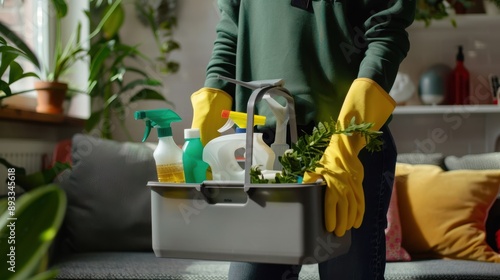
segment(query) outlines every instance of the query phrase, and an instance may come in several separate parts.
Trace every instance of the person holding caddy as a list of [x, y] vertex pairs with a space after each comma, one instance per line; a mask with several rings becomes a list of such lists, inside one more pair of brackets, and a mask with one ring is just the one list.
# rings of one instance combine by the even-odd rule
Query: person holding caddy
[[[400, 64], [408, 53], [410, 45], [406, 28], [413, 23], [416, 3], [411, 0], [218, 0], [221, 17], [216, 29], [217, 34], [212, 55], [207, 67], [205, 85], [190, 96], [194, 111], [192, 128], [200, 128], [203, 145], [219, 135], [212, 127], [221, 127], [225, 121], [217, 117], [223, 109], [245, 112], [250, 90], [218, 79], [218, 75], [244, 81], [283, 79], [295, 102], [297, 122], [301, 129], [311, 128], [320, 121], [338, 120], [341, 127], [346, 127], [354, 116], [357, 123], [373, 123], [372, 129], [382, 131], [383, 146], [380, 152], [369, 152], [365, 149], [366, 141], [363, 136], [334, 134], [320, 161], [323, 166], [304, 175], [304, 183], [310, 183], [322, 178], [326, 183], [324, 216], [327, 230], [340, 237], [350, 230], [352, 239], [350, 251], [343, 255], [318, 264], [321, 279], [338, 279], [355, 280], [384, 279], [385, 261], [385, 239], [386, 215], [392, 190], [397, 152], [388, 125], [396, 103], [388, 94], [393, 84]], [[236, 263], [230, 265], [229, 279], [298, 279], [301, 267], [282, 264]], [[263, 105], [258, 104], [257, 113], [269, 117], [266, 126], [260, 129], [268, 143], [272, 142], [274, 125], [272, 113]]]

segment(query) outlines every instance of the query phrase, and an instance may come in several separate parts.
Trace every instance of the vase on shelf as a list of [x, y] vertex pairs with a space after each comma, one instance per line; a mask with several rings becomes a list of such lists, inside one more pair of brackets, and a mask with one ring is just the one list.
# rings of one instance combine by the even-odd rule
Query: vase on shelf
[[405, 105], [407, 101], [411, 99], [415, 92], [416, 88], [415, 84], [411, 80], [409, 75], [404, 73], [398, 72], [393, 85], [389, 93], [392, 98], [396, 101], [397, 105]]
[[449, 66], [442, 64], [437, 64], [432, 66], [424, 72], [420, 78], [419, 83], [418, 91], [419, 97], [422, 103], [426, 105], [440, 105], [446, 103], [446, 98], [448, 95], [448, 81], [450, 74], [452, 70]]

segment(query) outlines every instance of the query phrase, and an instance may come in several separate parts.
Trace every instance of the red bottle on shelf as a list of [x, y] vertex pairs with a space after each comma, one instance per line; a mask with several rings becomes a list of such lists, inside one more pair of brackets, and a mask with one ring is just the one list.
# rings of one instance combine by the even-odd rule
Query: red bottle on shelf
[[462, 46], [459, 46], [458, 53], [456, 57], [456, 65], [452, 72], [450, 76], [449, 103], [453, 105], [458, 105], [469, 104], [470, 92], [470, 78], [469, 71], [465, 68], [464, 63], [464, 59], [463, 50]]

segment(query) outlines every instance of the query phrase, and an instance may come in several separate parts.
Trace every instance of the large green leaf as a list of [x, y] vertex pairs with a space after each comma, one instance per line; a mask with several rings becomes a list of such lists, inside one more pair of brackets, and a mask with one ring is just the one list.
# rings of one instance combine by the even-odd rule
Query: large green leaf
[[5, 159], [1, 157], [0, 158], [0, 164], [4, 165], [7, 169], [12, 168], [16, 169], [16, 176], [21, 175], [25, 175], [26, 173], [25, 169], [21, 167], [16, 166], [12, 164]]
[[0, 21], [0, 34], [2, 34], [7, 38], [18, 48], [25, 54], [27, 59], [35, 66], [39, 69], [41, 68], [40, 64], [37, 57], [34, 53], [18, 35], [14, 32], [7, 26], [5, 25]]
[[13, 49], [11, 47], [7, 46], [0, 46], [0, 55], [1, 53], [0, 60], [0, 78], [1, 78], [12, 63], [18, 56], [18, 54], [10, 52], [9, 53], [9, 49]]
[[10, 65], [9, 78], [9, 84], [11, 84], [23, 78], [23, 68], [17, 62], [13, 61]]
[[56, 14], [59, 19], [63, 18], [67, 15], [68, 9], [67, 5], [65, 1], [66, 0], [52, 0], [52, 3], [56, 12]]
[[154, 79], [150, 79], [149, 78], [145, 79], [137, 79], [130, 82], [125, 85], [121, 90], [123, 92], [125, 92], [134, 88], [138, 86], [160, 86], [162, 85], [160, 81]]
[[0, 80], [0, 100], [4, 98], [6, 98], [12, 95], [12, 93], [10, 89], [9, 85], [6, 81]]
[[58, 174], [67, 169], [71, 168], [71, 165], [68, 163], [57, 162], [50, 168], [42, 171], [36, 172], [30, 174], [26, 174], [25, 168], [18, 167], [12, 164], [3, 158], [0, 157], [0, 164], [5, 166], [8, 169], [15, 169], [16, 180], [16, 184], [20, 186], [27, 191], [43, 185], [46, 185], [54, 181], [54, 180]]
[[121, 5], [122, 1], [120, 0], [114, 0], [106, 11], [99, 22], [94, 30], [88, 37], [92, 38], [102, 31], [103, 27], [106, 23], [112, 16], [116, 9], [117, 9], [122, 6]]
[[42, 185], [48, 184], [54, 181], [58, 174], [67, 169], [71, 169], [71, 165], [68, 163], [56, 162], [51, 168], [23, 176], [19, 175], [16, 179], [17, 184], [27, 191], [31, 190], [38, 187]]
[[135, 102], [143, 100], [159, 100], [164, 101], [170, 104], [172, 104], [165, 97], [158, 92], [147, 88], [145, 88], [136, 93], [135, 95], [131, 97], [130, 102]]
[[65, 193], [57, 185], [46, 185], [29, 192], [25, 193], [16, 200], [11, 200], [9, 207], [0, 217], [0, 254], [7, 257], [7, 261], [2, 262], [0, 270], [0, 279], [11, 280], [24, 280], [35, 274], [39, 266], [62, 223], [67, 203]]
[[[117, 33], [121, 27], [124, 21], [125, 16], [125, 12], [123, 8], [123, 5], [118, 5], [110, 15], [108, 19], [104, 24], [102, 30], [105, 38], [108, 39], [113, 38]], [[107, 14], [112, 7], [112, 6], [108, 6], [105, 11]]]
[[89, 132], [96, 127], [99, 122], [100, 122], [103, 111], [104, 110], [97, 110], [99, 111], [92, 112], [90, 116], [85, 123], [85, 131]]
[[150, 75], [141, 69], [133, 67], [125, 67], [126, 71], [128, 72], [132, 72], [140, 75], [144, 77], [146, 77], [150, 76]]
[[99, 74], [101, 73], [101, 70], [107, 58], [111, 55], [114, 42], [115, 41], [110, 41], [110, 42], [103, 44], [101, 44], [99, 48], [93, 51], [95, 51], [95, 55], [92, 56], [92, 60], [90, 68], [89, 81], [93, 81], [99, 78]]

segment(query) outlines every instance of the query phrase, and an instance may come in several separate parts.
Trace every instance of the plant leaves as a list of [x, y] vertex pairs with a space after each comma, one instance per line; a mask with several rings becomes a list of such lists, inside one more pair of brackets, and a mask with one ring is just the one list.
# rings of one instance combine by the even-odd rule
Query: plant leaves
[[[371, 130], [373, 123], [356, 123], [356, 119], [352, 118], [347, 124], [345, 129], [341, 129], [340, 125], [336, 121], [324, 122], [319, 122], [310, 135], [306, 134], [300, 137], [295, 144], [294, 142], [291, 148], [278, 158], [283, 167], [282, 172], [277, 174], [275, 179], [276, 183], [297, 183], [306, 171], [315, 171], [316, 168], [322, 166], [319, 162], [326, 148], [329, 146], [331, 138], [334, 134], [344, 134], [350, 136], [354, 134], [358, 134], [366, 138], [367, 143], [366, 148], [370, 151], [375, 151], [380, 150], [383, 141], [378, 138], [382, 132]], [[258, 178], [253, 178], [253, 180], [258, 181]]]
[[12, 61], [10, 65], [9, 78], [9, 82], [7, 83], [11, 84], [23, 78], [23, 69], [17, 62], [13, 61]]
[[57, 17], [60, 19], [64, 18], [67, 14], [68, 10], [67, 4], [66, 4], [65, 0], [53, 0], [51, 1], [56, 12]]
[[[125, 15], [124, 8], [123, 10], [123, 5], [119, 4], [112, 12], [109, 17], [104, 23], [102, 29], [104, 38], [109, 39], [114, 38], [117, 33], [121, 27], [124, 21]], [[105, 11], [104, 13], [108, 13], [112, 6], [108, 6]]]
[[121, 6], [122, 1], [120, 0], [114, 0], [104, 14], [94, 30], [89, 36], [89, 38], [92, 38], [101, 32], [104, 25], [108, 20], [114, 12], [118, 7], [119, 6]]
[[12, 164], [4, 158], [0, 157], [0, 164], [4, 165], [7, 169], [12, 168], [14, 168], [16, 171], [16, 175], [25, 175], [26, 173], [25, 169], [21, 167], [16, 166]]
[[0, 34], [2, 34], [12, 42], [17, 48], [24, 53], [26, 57], [37, 69], [41, 69], [41, 67], [39, 61], [37, 57], [31, 49], [31, 48], [27, 46], [25, 42], [14, 32], [0, 21]]
[[160, 86], [162, 85], [160, 81], [153, 79], [145, 78], [147, 79], [137, 79], [126, 84], [121, 90], [121, 92], [125, 92], [130, 90], [138, 86]]
[[10, 52], [9, 53], [9, 49], [13, 49], [11, 47], [7, 46], [0, 46], [1, 59], [0, 60], [1, 64], [0, 65], [0, 76], [1, 78], [12, 63], [18, 56], [18, 54]]
[[0, 100], [8, 97], [12, 95], [12, 93], [11, 91], [8, 83], [2, 80], [0, 80]]
[[37, 172], [26, 175], [18, 175], [16, 171], [16, 183], [24, 189], [24, 190], [29, 191], [34, 189], [40, 186], [52, 183], [57, 176], [63, 171], [72, 167], [69, 163], [56, 162], [51, 168]]
[[[64, 191], [56, 185], [46, 185], [29, 192], [25, 193], [16, 200], [15, 205], [15, 211], [4, 211], [0, 217], [0, 253], [5, 256], [10, 253], [12, 244], [9, 244], [8, 237], [10, 236], [11, 226], [15, 226], [15, 247], [15, 272], [13, 277], [11, 270], [3, 269], [0, 272], [0, 279], [27, 279], [36, 272], [39, 264], [46, 254], [62, 223], [67, 203]], [[16, 220], [9, 220], [12, 218]]]
[[115, 42], [113, 41], [106, 44], [101, 44], [97, 51], [96, 51], [95, 55], [92, 56], [92, 59], [90, 68], [89, 81], [93, 81], [97, 80], [98, 77], [101, 72], [102, 67], [106, 60], [110, 55], [112, 50], [112, 46]]
[[132, 96], [129, 102], [136, 102], [142, 100], [159, 100], [167, 102], [168, 104], [172, 104], [171, 102], [166, 99], [163, 95], [156, 91], [146, 88], [145, 88], [136, 93], [134, 96]]
[[96, 111], [91, 113], [90, 117], [86, 120], [85, 125], [85, 131], [89, 132], [93, 130], [101, 120], [101, 116], [103, 112], [102, 108], [101, 110]]
[[180, 46], [178, 42], [171, 39], [163, 43], [161, 49], [162, 53], [168, 53], [175, 50], [180, 49]]

